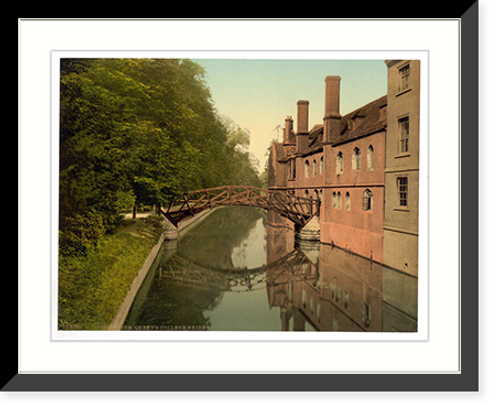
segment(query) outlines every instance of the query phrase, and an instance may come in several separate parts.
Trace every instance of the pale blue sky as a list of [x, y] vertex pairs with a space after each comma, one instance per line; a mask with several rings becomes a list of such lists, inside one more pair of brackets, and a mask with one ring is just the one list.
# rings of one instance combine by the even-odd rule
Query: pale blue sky
[[261, 171], [264, 167], [264, 157], [271, 140], [277, 137], [276, 126], [283, 126], [285, 117], [291, 114], [296, 124], [297, 100], [306, 100], [310, 101], [309, 114], [309, 128], [322, 123], [324, 111], [324, 80], [326, 76], [333, 75], [341, 76], [340, 112], [344, 115], [386, 94], [387, 90], [387, 68], [383, 60], [288, 60], [192, 59], [206, 69], [206, 82], [211, 90], [215, 106], [221, 114], [229, 117], [242, 128], [246, 128], [250, 131], [251, 139], [250, 150], [259, 161]]

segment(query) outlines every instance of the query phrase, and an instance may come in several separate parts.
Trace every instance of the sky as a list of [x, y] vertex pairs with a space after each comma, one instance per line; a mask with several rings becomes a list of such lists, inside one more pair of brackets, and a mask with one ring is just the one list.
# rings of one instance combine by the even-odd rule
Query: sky
[[259, 172], [265, 168], [265, 155], [272, 139], [282, 139], [282, 130], [285, 118], [290, 115], [294, 120], [294, 126], [296, 130], [297, 100], [306, 100], [310, 101], [309, 112], [309, 129], [323, 122], [325, 77], [332, 75], [341, 76], [340, 113], [344, 115], [386, 94], [387, 90], [387, 69], [383, 60], [307, 60], [213, 59], [191, 59], [206, 69], [205, 79], [211, 91], [215, 106], [219, 113], [232, 119], [239, 127], [249, 129], [251, 141], [249, 148], [259, 162]]

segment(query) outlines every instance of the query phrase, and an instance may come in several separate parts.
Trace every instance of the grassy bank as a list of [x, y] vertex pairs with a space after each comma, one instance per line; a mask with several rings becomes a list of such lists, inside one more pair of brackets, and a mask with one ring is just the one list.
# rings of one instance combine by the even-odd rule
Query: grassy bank
[[161, 219], [155, 215], [143, 219], [127, 220], [112, 234], [105, 235], [94, 249], [85, 257], [59, 257], [59, 330], [105, 330], [112, 321], [132, 282], [163, 231]]

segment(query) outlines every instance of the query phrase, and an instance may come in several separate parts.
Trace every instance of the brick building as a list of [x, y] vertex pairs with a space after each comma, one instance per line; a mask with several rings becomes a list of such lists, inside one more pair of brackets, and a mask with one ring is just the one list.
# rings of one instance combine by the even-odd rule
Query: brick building
[[[282, 142], [272, 142], [268, 170], [268, 186], [270, 190], [285, 191], [299, 197], [321, 198], [320, 222], [320, 243], [331, 244], [375, 261], [417, 276], [418, 246], [418, 187], [420, 66], [418, 61], [392, 61], [385, 61], [388, 68], [388, 94], [344, 115], [339, 114], [341, 77], [328, 75], [325, 80], [325, 108], [323, 123], [309, 128], [309, 101], [303, 100], [297, 101], [297, 123], [295, 131], [291, 115], [286, 118]], [[270, 222], [278, 218], [271, 215]]]

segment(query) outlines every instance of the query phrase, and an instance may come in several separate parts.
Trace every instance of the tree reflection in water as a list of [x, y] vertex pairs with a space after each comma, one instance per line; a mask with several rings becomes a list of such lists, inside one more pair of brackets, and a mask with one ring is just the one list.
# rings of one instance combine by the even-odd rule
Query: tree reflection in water
[[275, 217], [267, 217], [263, 211], [246, 207], [227, 207], [215, 210], [201, 222], [182, 236], [175, 248], [166, 246], [158, 260], [157, 270], [147, 280], [139, 293], [126, 321], [125, 328], [145, 327], [156, 330], [177, 328], [252, 331], [417, 331], [417, 279], [329, 245], [311, 244], [296, 245], [293, 231], [287, 229], [285, 220]]

